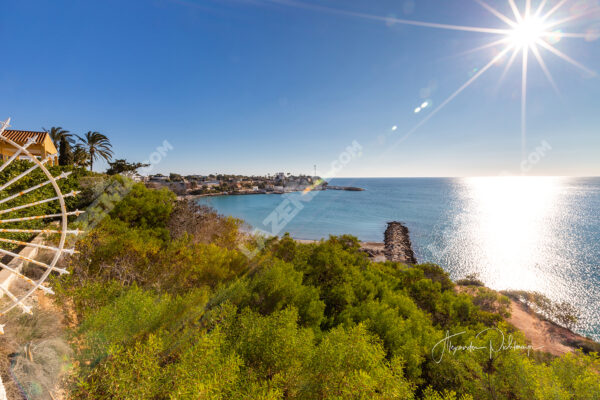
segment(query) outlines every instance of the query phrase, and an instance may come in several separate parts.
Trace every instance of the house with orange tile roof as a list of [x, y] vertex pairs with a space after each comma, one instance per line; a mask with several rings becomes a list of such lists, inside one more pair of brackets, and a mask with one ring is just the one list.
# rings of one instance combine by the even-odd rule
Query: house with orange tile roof
[[[19, 145], [24, 146], [28, 144], [27, 151], [37, 158], [42, 159], [49, 158], [48, 165], [58, 165], [58, 152], [48, 132], [29, 131], [19, 130], [11, 130], [7, 129], [1, 135]], [[5, 161], [15, 154], [17, 149], [7, 141], [0, 140], [0, 160]], [[25, 159], [30, 158], [22, 153], [18, 158]]]

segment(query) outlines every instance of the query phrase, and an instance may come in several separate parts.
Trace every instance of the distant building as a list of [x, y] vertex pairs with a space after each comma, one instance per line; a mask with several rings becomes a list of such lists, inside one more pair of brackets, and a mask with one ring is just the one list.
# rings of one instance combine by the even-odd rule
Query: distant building
[[134, 171], [130, 171], [122, 173], [121, 174], [121, 175], [131, 179], [135, 182], [142, 182], [146, 179]]
[[149, 177], [149, 181], [154, 182], [163, 182], [168, 180], [170, 178], [161, 174], [155, 174], [157, 175], [152, 175]]
[[[5, 130], [2, 134], [3, 137], [21, 146], [25, 146], [26, 144], [31, 142], [27, 148], [27, 151], [37, 158], [42, 159], [50, 158], [49, 165], [58, 165], [58, 152], [50, 136], [47, 132], [28, 131], [18, 130]], [[0, 141], [0, 156], [2, 161], [8, 160], [18, 149], [6, 141]], [[18, 155], [18, 159], [28, 159], [27, 155]]]

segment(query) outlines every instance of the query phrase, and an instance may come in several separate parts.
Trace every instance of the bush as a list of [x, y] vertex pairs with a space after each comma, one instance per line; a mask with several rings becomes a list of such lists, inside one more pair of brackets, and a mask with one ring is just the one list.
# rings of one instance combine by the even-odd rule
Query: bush
[[207, 206], [197, 204], [189, 200], [180, 200], [176, 204], [170, 216], [168, 223], [168, 228], [173, 239], [178, 240], [185, 236], [191, 237], [193, 243], [215, 243], [222, 247], [233, 248], [236, 246], [239, 239], [239, 229], [243, 222], [230, 217], [224, 217], [220, 215], [213, 209]]
[[274, 261], [272, 265], [261, 269], [252, 275], [235, 281], [231, 286], [219, 293], [215, 297], [219, 303], [227, 301], [241, 308], [248, 307], [264, 315], [268, 315], [274, 312], [282, 310], [288, 306], [293, 306], [298, 310], [300, 325], [318, 328], [323, 319], [325, 305], [319, 298], [319, 291], [314, 287], [303, 285], [303, 273], [294, 270], [293, 266], [282, 261]]
[[348, 329], [337, 327], [328, 332], [316, 349], [315, 354], [310, 364], [311, 377], [305, 398], [312, 399], [320, 398], [325, 399], [388, 399], [392, 398], [405, 399], [413, 399], [413, 385], [406, 380], [403, 375], [403, 362], [401, 358], [395, 357], [389, 362], [385, 356], [385, 351], [378, 337], [370, 333], [361, 324]]
[[482, 282], [477, 274], [469, 274], [464, 278], [456, 280], [456, 284], [463, 286], [478, 286], [482, 287], [486, 285]]
[[[421, 398], [433, 400], [476, 399], [598, 398], [597, 380], [600, 362], [597, 355], [577, 353], [553, 359], [547, 356], [528, 356], [527, 351], [509, 347], [492, 353], [485, 347], [499, 338], [498, 330], [505, 332], [510, 343], [524, 345], [524, 337], [504, 322], [509, 299], [479, 285], [457, 292], [446, 271], [432, 263], [409, 267], [391, 263], [373, 263], [358, 250], [355, 237], [341, 236], [312, 244], [298, 244], [288, 236], [266, 240], [264, 248], [250, 261], [236, 249], [239, 242], [239, 223], [189, 203], [177, 203], [171, 195], [139, 186], [79, 244], [80, 254], [70, 259], [76, 274], [60, 279], [57, 292], [66, 305], [72, 300], [81, 323], [75, 333], [80, 366], [73, 398], [104, 398], [313, 399]], [[569, 315], [572, 310], [535, 295], [530, 299], [539, 307]], [[448, 334], [456, 334], [448, 347], [436, 347]], [[433, 351], [434, 347], [446, 351], [440, 360]], [[188, 215], [194, 223], [184, 222]]]

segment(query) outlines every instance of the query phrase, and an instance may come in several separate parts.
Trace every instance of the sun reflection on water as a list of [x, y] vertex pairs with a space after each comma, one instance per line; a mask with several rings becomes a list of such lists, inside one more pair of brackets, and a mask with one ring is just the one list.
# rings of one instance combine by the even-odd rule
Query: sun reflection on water
[[546, 292], [557, 289], [555, 280], [547, 274], [547, 266], [554, 263], [552, 247], [557, 236], [557, 223], [561, 193], [560, 177], [494, 177], [492, 178], [469, 178], [464, 180], [462, 193], [468, 212], [461, 216], [462, 240], [469, 240], [473, 258], [478, 264], [478, 272], [487, 285], [497, 288], [514, 288]]

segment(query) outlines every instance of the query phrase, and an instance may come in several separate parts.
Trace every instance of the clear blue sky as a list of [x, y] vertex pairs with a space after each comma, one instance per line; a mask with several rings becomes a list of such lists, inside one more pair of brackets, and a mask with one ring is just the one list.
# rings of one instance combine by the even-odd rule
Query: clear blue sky
[[[391, 146], [429, 114], [504, 47], [498, 46], [467, 54], [460, 54], [499, 38], [495, 35], [411, 26], [358, 16], [364, 14], [450, 24], [504, 28], [502, 22], [472, 0], [317, 1], [259, 0], [134, 0], [71, 1], [3, 0], [0, 16], [0, 39], [3, 57], [0, 69], [0, 118], [12, 117], [14, 129], [38, 130], [42, 127], [61, 126], [77, 134], [96, 129], [110, 137], [117, 157], [143, 162], [166, 138], [174, 148], [155, 168], [155, 172], [206, 173], [216, 172], [258, 174], [277, 172], [309, 173], [317, 163], [320, 175], [354, 139], [364, 146], [363, 155], [340, 171], [340, 176], [442, 176], [495, 175], [504, 171], [518, 174], [521, 157], [520, 120], [521, 61], [519, 57], [496, 91], [506, 58], [499, 62], [395, 148]], [[530, 53], [527, 122], [527, 153], [545, 141], [552, 147], [528, 173], [546, 175], [600, 175], [600, 79], [583, 72], [544, 49], [542, 55], [561, 93], [557, 95]], [[592, 32], [588, 38], [563, 38], [555, 47], [594, 71], [600, 71], [600, 40], [592, 33], [600, 31], [599, 12], [564, 26], [564, 32]], [[586, 2], [571, 0], [555, 14], [558, 19], [577, 13]], [[502, 0], [489, 1], [501, 11], [510, 14], [509, 6]], [[431, 105], [416, 115], [414, 109], [426, 100]], [[341, 10], [337, 13], [313, 5]]]

